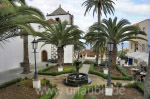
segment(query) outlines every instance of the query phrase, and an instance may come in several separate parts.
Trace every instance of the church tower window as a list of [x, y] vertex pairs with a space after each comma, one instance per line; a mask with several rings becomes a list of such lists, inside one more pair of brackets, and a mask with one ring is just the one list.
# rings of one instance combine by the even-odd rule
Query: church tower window
[[60, 20], [60, 18], [55, 18], [55, 19], [58, 23]]

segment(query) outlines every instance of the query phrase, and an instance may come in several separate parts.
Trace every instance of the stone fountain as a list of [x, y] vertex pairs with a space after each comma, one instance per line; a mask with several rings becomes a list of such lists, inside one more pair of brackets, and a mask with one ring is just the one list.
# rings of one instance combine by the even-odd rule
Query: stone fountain
[[65, 80], [64, 78], [64, 83], [67, 85], [76, 87], [79, 86], [86, 84], [90, 84], [92, 81], [89, 77], [88, 79], [88, 75], [84, 73], [79, 73], [79, 69], [80, 67], [79, 66], [81, 62], [75, 62], [76, 68], [76, 73], [70, 74], [68, 76]]

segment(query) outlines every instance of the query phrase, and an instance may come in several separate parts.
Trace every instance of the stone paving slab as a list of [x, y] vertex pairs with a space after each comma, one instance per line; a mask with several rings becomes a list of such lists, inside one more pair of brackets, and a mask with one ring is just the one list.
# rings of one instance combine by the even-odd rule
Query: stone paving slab
[[[30, 68], [31, 69], [31, 73], [27, 74], [20, 74], [23, 72], [23, 68], [22, 67], [14, 68], [16, 69], [11, 69], [6, 71], [0, 72], [0, 84], [11, 80], [17, 78], [24, 78], [25, 77], [32, 78], [34, 74], [34, 64], [32, 64]], [[43, 68], [46, 68], [46, 64], [45, 66], [46, 63], [38, 63], [37, 66], [37, 70], [39, 70]], [[53, 65], [52, 63], [51, 65]]]

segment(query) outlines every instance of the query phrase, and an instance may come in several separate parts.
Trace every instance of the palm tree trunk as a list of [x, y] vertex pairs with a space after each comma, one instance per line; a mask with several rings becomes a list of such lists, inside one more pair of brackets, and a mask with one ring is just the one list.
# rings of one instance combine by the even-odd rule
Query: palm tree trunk
[[24, 62], [23, 69], [23, 73], [27, 74], [31, 72], [30, 71], [29, 59], [28, 46], [28, 36], [26, 34], [24, 37], [23, 35], [23, 39], [24, 51]]
[[101, 64], [103, 61], [103, 55], [104, 55], [102, 51], [101, 53]]
[[100, 6], [101, 6], [99, 2], [98, 4], [98, 24], [100, 24], [101, 20], [101, 15]]
[[97, 52], [96, 55], [96, 64], [98, 64], [99, 56], [99, 52]]
[[[100, 3], [98, 3], [98, 24], [100, 25], [101, 16], [99, 15], [101, 14], [100, 11]], [[99, 52], [97, 52], [96, 57], [96, 62], [98, 65], [99, 56]], [[99, 30], [98, 31], [99, 33]]]
[[58, 47], [57, 51], [58, 55], [58, 64], [60, 65], [64, 65], [64, 48], [62, 47]]
[[117, 52], [117, 44], [114, 44], [114, 46], [112, 54], [112, 69], [115, 69], [116, 65]]
[[147, 73], [144, 84], [144, 99], [150, 99], [150, 51], [149, 53], [149, 59], [148, 64]]

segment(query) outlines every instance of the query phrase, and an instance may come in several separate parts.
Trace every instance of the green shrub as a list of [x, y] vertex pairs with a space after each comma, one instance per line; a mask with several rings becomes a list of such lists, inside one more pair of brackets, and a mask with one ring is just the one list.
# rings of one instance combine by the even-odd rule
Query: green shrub
[[117, 82], [116, 85], [117, 87], [121, 87], [122, 85], [122, 83], [121, 82]]
[[16, 83], [21, 81], [23, 79], [19, 78], [17, 78], [12, 80], [11, 80], [7, 82], [0, 84], [0, 89], [3, 88], [4, 88], [11, 85], [16, 84]]
[[30, 79], [24, 78], [26, 79], [24, 79], [17, 83], [17, 86], [28, 87], [32, 87], [32, 80]]
[[44, 86], [49, 86], [47, 87], [52, 88], [52, 85], [48, 79], [44, 78], [41, 80], [41, 85]]
[[84, 99], [84, 97], [86, 93], [92, 91], [94, 89], [100, 89], [104, 88], [104, 85], [96, 86], [90, 86], [84, 85], [80, 87], [80, 88], [76, 93], [73, 99]]
[[[61, 72], [45, 72], [51, 68], [48, 69], [47, 68], [43, 70], [40, 70], [38, 72], [39, 75], [51, 75], [51, 76], [57, 76], [57, 75], [66, 74], [66, 73], [75, 73], [76, 71], [75, 67], [74, 69], [65, 70]], [[45, 70], [46, 70], [46, 71]]]
[[144, 85], [140, 82], [135, 82], [136, 89], [137, 89], [144, 94]]
[[53, 99], [53, 98], [56, 94], [56, 90], [57, 92], [56, 88], [53, 88], [49, 90], [48, 93], [47, 93], [43, 96], [40, 97], [40, 99]]
[[82, 86], [81, 86], [78, 92], [77, 91], [73, 99], [84, 99], [84, 97], [87, 91], [90, 87], [86, 85]]
[[85, 64], [95, 64], [95, 62], [89, 60], [85, 60], [84, 63]]
[[144, 85], [140, 82], [136, 82], [134, 83], [129, 83], [124, 87], [132, 88], [136, 88], [136, 89], [144, 94]]
[[[133, 79], [132, 76], [131, 76], [126, 73], [121, 69], [119, 69], [121, 68], [117, 66], [118, 70], [122, 72], [120, 73], [124, 73], [122, 75], [124, 76], [112, 76], [111, 74], [111, 78], [114, 80], [132, 80]], [[109, 78], [108, 77], [108, 75], [103, 73], [104, 72], [98, 72], [94, 70], [94, 64], [90, 64], [90, 68], [89, 73], [92, 74], [103, 77], [105, 79]]]
[[104, 61], [98, 66], [105, 66], [106, 62]]
[[97, 97], [95, 96], [89, 96], [89, 99], [97, 99]]

